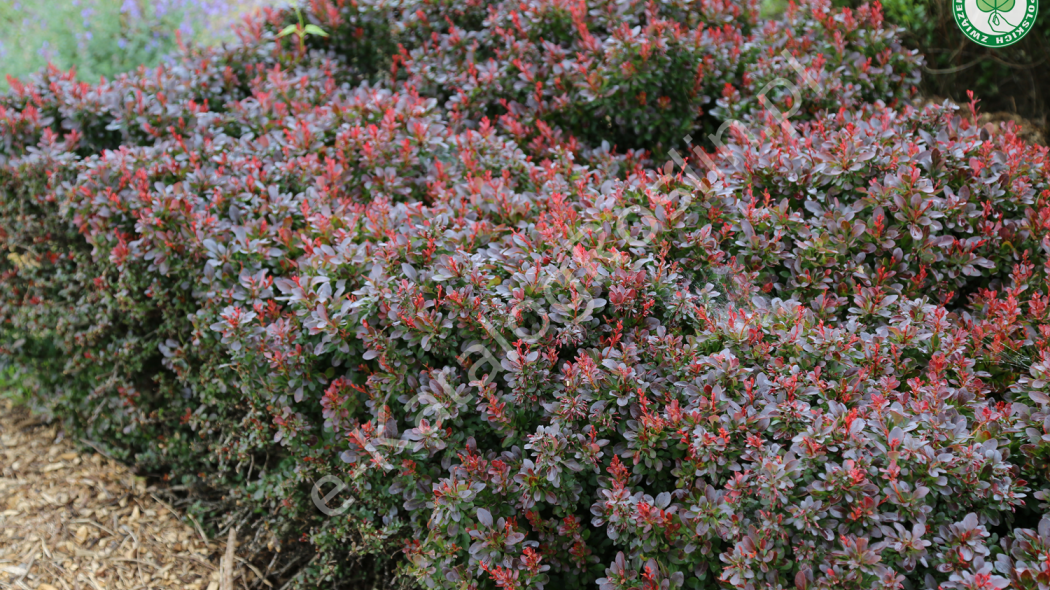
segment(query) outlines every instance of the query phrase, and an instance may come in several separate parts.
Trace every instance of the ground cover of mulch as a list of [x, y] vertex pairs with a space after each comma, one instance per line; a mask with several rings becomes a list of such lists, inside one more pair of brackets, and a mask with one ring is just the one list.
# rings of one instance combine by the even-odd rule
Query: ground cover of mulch
[[1001, 131], [1002, 123], [1011, 122], [1015, 124], [1018, 137], [1027, 142], [1036, 145], [1047, 146], [1046, 126], [1043, 122], [1030, 120], [1009, 112], [998, 112], [994, 113], [980, 113], [978, 122], [993, 134]]
[[[986, 129], [989, 133], [994, 134], [1002, 132], [1004, 122], [1009, 122], [1015, 124], [1015, 131], [1019, 138], [1028, 143], [1040, 146], [1047, 146], [1048, 132], [1048, 125], [1046, 119], [1034, 120], [1025, 118], [1015, 113], [1002, 111], [998, 112], [987, 112], [979, 111], [978, 124]], [[917, 98], [916, 105], [921, 108], [927, 104], [942, 104], [946, 99], [935, 96]], [[964, 116], [968, 111], [968, 105], [954, 103], [949, 98], [948, 103], [958, 104], [960, 109], [959, 114]]]
[[[178, 513], [156, 495], [157, 490], [130, 472], [127, 467], [100, 454], [80, 452], [58, 427], [46, 425], [9, 401], [0, 399], [0, 589], [47, 590], [136, 590], [176, 588], [183, 590], [232, 590], [259, 586], [262, 577], [235, 554], [236, 540], [230, 547], [230, 558], [225, 558], [229, 539], [208, 540], [198, 524]], [[223, 569], [226, 560], [236, 562], [231, 572]]]

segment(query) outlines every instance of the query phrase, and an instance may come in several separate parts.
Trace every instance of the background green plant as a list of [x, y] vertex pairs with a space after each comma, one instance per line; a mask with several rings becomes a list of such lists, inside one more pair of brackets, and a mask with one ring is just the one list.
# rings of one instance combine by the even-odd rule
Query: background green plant
[[[960, 104], [968, 102], [967, 91], [972, 90], [981, 102], [982, 110], [987, 113], [1004, 112], [1014, 113], [1028, 119], [1046, 134], [1048, 116], [1050, 112], [1050, 1], [1039, 2], [1039, 12], [1033, 30], [1020, 41], [1007, 47], [995, 49], [983, 47], [967, 39], [958, 28], [951, 11], [952, 0], [883, 0], [882, 5], [887, 21], [902, 28], [902, 40], [905, 46], [919, 50], [927, 58], [922, 70], [921, 92], [926, 96], [951, 99]], [[776, 15], [786, 10], [787, 0], [764, 0], [762, 6], [764, 16]], [[833, 0], [833, 5], [855, 7], [862, 3], [857, 0]]]
[[141, 66], [154, 66], [178, 48], [178, 34], [187, 42], [202, 44], [222, 43], [232, 36], [230, 25], [249, 11], [265, 4], [260, 0], [49, 0], [41, 2], [26, 2], [18, 0], [0, 0], [0, 79], [0, 91], [9, 88], [5, 76], [23, 77], [46, 66], [49, 62], [62, 69], [76, 68], [81, 81], [97, 82], [101, 75], [108, 78]]

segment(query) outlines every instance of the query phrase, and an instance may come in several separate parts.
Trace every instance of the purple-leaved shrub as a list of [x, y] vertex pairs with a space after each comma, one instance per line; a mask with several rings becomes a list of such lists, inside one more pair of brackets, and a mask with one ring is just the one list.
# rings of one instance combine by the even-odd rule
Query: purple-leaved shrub
[[[273, 11], [245, 25], [238, 45], [184, 54], [180, 61], [92, 86], [52, 69], [0, 98], [0, 234], [10, 254], [0, 262], [0, 350], [31, 403], [151, 472], [203, 489], [221, 489], [233, 519], [256, 524], [255, 544], [280, 543], [292, 554], [315, 553], [308, 580], [353, 584], [355, 559], [371, 554], [425, 588], [993, 588], [1046, 586], [1050, 491], [1050, 177], [1047, 150], [976, 126], [976, 110], [900, 105], [916, 75], [914, 56], [900, 55], [875, 6], [852, 12], [803, 3], [778, 22], [760, 22], [751, 3], [461, 4], [439, 19], [444, 4], [316, 3], [306, 16], [332, 33], [330, 40], [274, 40], [291, 15]], [[732, 118], [765, 128], [752, 137], [728, 131], [720, 148], [703, 142], [689, 156], [690, 169], [650, 168], [653, 147]], [[783, 49], [807, 72], [796, 126], [780, 127], [756, 95], [767, 82], [794, 70]], [[326, 518], [311, 501], [312, 483], [331, 475], [348, 485], [349, 510]], [[687, 62], [697, 95], [677, 94], [661, 116], [662, 68]], [[582, 81], [596, 71], [603, 91], [588, 97]], [[617, 141], [601, 143], [603, 115]]]
[[[833, 11], [827, 2], [815, 0], [793, 5], [782, 21], [759, 21], [757, 2], [714, 0], [660, 2], [556, 0], [453, 3], [421, 0], [394, 4], [383, 0], [313, 0], [320, 21], [334, 28], [339, 42], [338, 54], [376, 79], [401, 81], [441, 100], [451, 122], [471, 127], [487, 116], [529, 153], [542, 156], [558, 145], [571, 150], [608, 144], [623, 150], [654, 149], [662, 153], [686, 137], [715, 134], [723, 121], [748, 117], [758, 109], [760, 92], [783, 111], [801, 117], [828, 108], [852, 107], [878, 99], [891, 101], [912, 95], [921, 58], [900, 46], [893, 29], [885, 27], [879, 5]], [[790, 84], [800, 87], [801, 105], [789, 89]]]

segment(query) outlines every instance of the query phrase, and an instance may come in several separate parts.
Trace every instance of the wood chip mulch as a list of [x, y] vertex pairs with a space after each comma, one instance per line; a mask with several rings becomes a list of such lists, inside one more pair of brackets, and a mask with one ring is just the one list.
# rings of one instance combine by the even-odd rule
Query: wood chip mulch
[[[144, 480], [133, 475], [126, 466], [96, 453], [82, 453], [54, 426], [43, 425], [7, 400], [0, 400], [0, 589], [15, 588], [26, 590], [136, 590], [176, 588], [183, 590], [217, 590], [231, 585], [219, 576], [227, 541], [205, 541], [204, 532], [155, 496]], [[231, 586], [240, 589], [257, 577], [237, 557]]]
[[1003, 123], [1010, 122], [1015, 123], [1017, 136], [1026, 142], [1036, 145], [1043, 146], [1047, 145], [1045, 132], [1047, 127], [1044, 121], [1034, 121], [1009, 112], [996, 112], [994, 113], [980, 113], [978, 122], [984, 126], [991, 134], [1000, 133]]
[[[1032, 119], [1026, 119], [1017, 114], [1008, 112], [986, 112], [980, 111], [978, 115], [978, 124], [994, 135], [1002, 132], [1003, 123], [1010, 122], [1015, 125], [1015, 132], [1019, 138], [1028, 143], [1040, 146], [1047, 146], [1048, 134], [1050, 127], [1046, 118], [1036, 120]], [[946, 99], [935, 96], [918, 97], [915, 101], [915, 107], [921, 108], [929, 104], [942, 104]], [[961, 109], [956, 113], [962, 116], [967, 116], [969, 107], [965, 104], [953, 102], [949, 98], [948, 102], [955, 104]]]

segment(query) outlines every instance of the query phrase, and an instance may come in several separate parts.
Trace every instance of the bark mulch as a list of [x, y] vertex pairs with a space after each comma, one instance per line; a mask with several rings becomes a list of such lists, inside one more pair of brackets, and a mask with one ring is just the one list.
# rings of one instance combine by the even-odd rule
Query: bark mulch
[[238, 557], [231, 573], [222, 571], [229, 539], [207, 540], [202, 530], [155, 496], [155, 491], [126, 467], [97, 453], [83, 454], [54, 426], [43, 425], [7, 400], [0, 400], [0, 589], [14, 588], [37, 590], [125, 590], [177, 588], [181, 590], [234, 590], [261, 579]]

